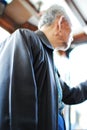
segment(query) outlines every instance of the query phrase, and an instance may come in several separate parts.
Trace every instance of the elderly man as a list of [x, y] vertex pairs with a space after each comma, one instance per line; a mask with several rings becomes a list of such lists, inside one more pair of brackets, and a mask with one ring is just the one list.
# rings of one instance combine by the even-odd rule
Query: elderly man
[[[62, 112], [63, 105], [62, 101], [68, 104], [74, 104], [79, 103], [87, 99], [87, 82], [82, 83], [75, 88], [70, 89], [66, 83], [61, 80], [55, 67], [53, 59], [53, 50], [65, 50], [69, 47], [72, 40], [72, 33], [71, 24], [69, 19], [66, 13], [63, 8], [57, 5], [54, 5], [48, 9], [42, 16], [39, 23], [39, 30], [35, 32], [25, 29], [20, 29], [16, 31], [8, 38], [1, 44], [0, 51], [0, 130], [56, 130], [61, 129], [59, 130], [65, 129], [65, 125], [64, 120], [61, 114]], [[79, 96], [76, 98], [77, 94]]]

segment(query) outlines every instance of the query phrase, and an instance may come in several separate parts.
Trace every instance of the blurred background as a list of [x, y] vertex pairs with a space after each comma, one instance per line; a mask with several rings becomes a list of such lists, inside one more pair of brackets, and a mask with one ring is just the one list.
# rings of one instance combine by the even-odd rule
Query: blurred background
[[[53, 4], [58, 4], [63, 6], [66, 10], [71, 20], [73, 28], [73, 35], [74, 39], [70, 47], [67, 51], [63, 52], [64, 51], [60, 51], [56, 53], [55, 54], [55, 58], [54, 56], [55, 63], [59, 71], [62, 78], [66, 83], [72, 87], [85, 80], [87, 80], [87, 57], [86, 59], [87, 55], [87, 0], [50, 0], [52, 1], [46, 0], [0, 0], [0, 43], [2, 42], [16, 30], [16, 29], [21, 28], [25, 28], [29, 29], [33, 31], [37, 30], [38, 23], [41, 13], [47, 9], [47, 8]], [[84, 101], [86, 102], [73, 106], [75, 105], [70, 106], [66, 105], [65, 108], [64, 115], [66, 120], [67, 130], [87, 130], [87, 123], [86, 119], [87, 115], [87, 101]]]

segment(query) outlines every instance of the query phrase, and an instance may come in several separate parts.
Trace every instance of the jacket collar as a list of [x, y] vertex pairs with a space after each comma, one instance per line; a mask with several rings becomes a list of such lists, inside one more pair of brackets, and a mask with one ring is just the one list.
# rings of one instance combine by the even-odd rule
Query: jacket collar
[[35, 32], [43, 42], [44, 45], [53, 51], [54, 49], [50, 43], [46, 36], [42, 31], [38, 30], [36, 31]]

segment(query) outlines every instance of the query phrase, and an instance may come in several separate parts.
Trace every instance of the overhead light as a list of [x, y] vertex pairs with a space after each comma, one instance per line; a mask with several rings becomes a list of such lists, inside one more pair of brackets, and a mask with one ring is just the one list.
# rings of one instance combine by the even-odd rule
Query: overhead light
[[10, 3], [14, 0], [4, 0], [5, 2], [9, 4]]

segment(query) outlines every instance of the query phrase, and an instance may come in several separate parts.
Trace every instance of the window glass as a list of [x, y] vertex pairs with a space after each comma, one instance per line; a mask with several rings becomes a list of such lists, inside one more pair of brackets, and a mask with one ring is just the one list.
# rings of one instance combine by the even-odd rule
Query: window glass
[[[70, 54], [69, 58], [70, 64], [70, 82], [71, 86], [75, 86], [79, 84], [81, 82], [87, 80], [87, 42], [85, 45], [85, 43], [82, 45], [77, 46], [75, 49], [74, 48]], [[77, 105], [73, 105], [71, 108], [71, 119], [72, 129], [77, 130], [77, 129], [80, 130], [86, 130], [87, 128], [87, 119], [86, 121], [87, 115], [87, 111], [86, 107], [87, 105], [87, 101], [86, 101], [82, 103]]]
[[[62, 79], [70, 86], [73, 87], [77, 85], [81, 82], [85, 80], [87, 80], [87, 59], [86, 61], [87, 57], [87, 43], [83, 43], [82, 45], [79, 45], [72, 50], [69, 55], [69, 59], [64, 55], [59, 55], [58, 53], [54, 53], [54, 60], [55, 64], [58, 69]], [[87, 121], [86, 119], [87, 115], [87, 111], [86, 107], [87, 105], [87, 101], [86, 101], [82, 103], [77, 105], [73, 105], [71, 106], [65, 105], [64, 113], [64, 117], [66, 122], [66, 126], [67, 130], [87, 130]]]

